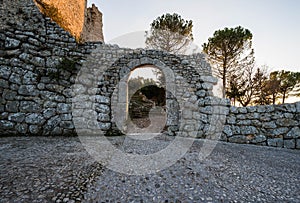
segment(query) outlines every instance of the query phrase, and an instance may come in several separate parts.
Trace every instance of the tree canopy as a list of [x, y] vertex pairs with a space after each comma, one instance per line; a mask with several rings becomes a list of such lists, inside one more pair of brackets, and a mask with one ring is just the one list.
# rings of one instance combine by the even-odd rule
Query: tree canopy
[[224, 28], [223, 30], [219, 30], [215, 31], [213, 37], [209, 38], [207, 43], [203, 43], [203, 52], [207, 54], [209, 62], [212, 64], [214, 73], [216, 76], [223, 80], [223, 97], [225, 98], [226, 94], [226, 90], [228, 83], [229, 78], [233, 76], [240, 77], [243, 73], [245, 69], [251, 69], [254, 63], [254, 52], [252, 48], [252, 33], [247, 29], [246, 29], [239, 26], [235, 28]]
[[154, 20], [151, 24], [151, 28], [149, 32], [146, 32], [146, 47], [149, 48], [161, 50], [176, 54], [180, 54], [185, 53], [186, 49], [190, 45], [193, 38], [192, 30], [193, 26], [193, 22], [190, 20], [185, 20], [179, 15], [175, 13], [171, 15], [168, 13], [161, 16]]
[[285, 103], [286, 98], [290, 96], [299, 96], [300, 76], [300, 72], [292, 72], [283, 70], [271, 72], [270, 74], [267, 74], [267, 70], [265, 70], [258, 68], [255, 73], [247, 71], [240, 77], [234, 76], [229, 79], [229, 85], [226, 93], [230, 98], [234, 98], [234, 101], [238, 101], [242, 106], [253, 105], [257, 104], [260, 105], [264, 105], [280, 103]]
[[280, 95], [280, 98], [282, 98], [282, 103], [285, 103], [286, 98], [288, 98], [295, 89], [295, 87], [299, 85], [300, 83], [300, 72], [294, 72], [282, 70], [280, 71], [275, 71], [271, 73], [270, 74], [270, 81], [277, 81], [275, 88]]

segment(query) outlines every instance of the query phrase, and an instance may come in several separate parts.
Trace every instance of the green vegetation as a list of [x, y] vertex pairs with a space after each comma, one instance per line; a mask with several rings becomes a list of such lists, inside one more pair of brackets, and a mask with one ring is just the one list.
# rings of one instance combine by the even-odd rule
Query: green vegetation
[[281, 98], [282, 99], [282, 103], [285, 103], [286, 98], [287, 98], [292, 95], [294, 90], [295, 92], [295, 95], [299, 94], [299, 91], [297, 94], [297, 90], [295, 90], [295, 87], [300, 85], [300, 72], [293, 72], [281, 70], [282, 71], [275, 71], [270, 73], [269, 82], [270, 83], [269, 87], [268, 91], [270, 91], [269, 89], [274, 90], [277, 92], [278, 97], [274, 97], [273, 95], [273, 104], [276, 102], [274, 102], [277, 98]]
[[[207, 43], [203, 43], [203, 52], [207, 54], [208, 59], [212, 66], [214, 74], [223, 81], [223, 98], [227, 97], [234, 100], [234, 106], [237, 102], [243, 106], [254, 105], [258, 104], [262, 105], [280, 103], [284, 103], [289, 96], [300, 96], [300, 73], [296, 73], [288, 71], [274, 71], [267, 75], [267, 71], [259, 68], [255, 68], [254, 51], [252, 48], [252, 33], [247, 29], [240, 26], [233, 28], [225, 28], [222, 30], [215, 31], [213, 37], [209, 38]], [[281, 102], [278, 101], [282, 98]]]
[[193, 39], [192, 29], [193, 25], [191, 20], [188, 21], [181, 18], [181, 16], [175, 13], [171, 15], [168, 13], [159, 17], [151, 23], [151, 28], [150, 32], [146, 32], [146, 37], [147, 35], [146, 42], [147, 48], [162, 50], [172, 53], [177, 54], [184, 53], [190, 44]]
[[[203, 43], [203, 52], [207, 54], [209, 62], [213, 65], [215, 75], [220, 78], [223, 82], [223, 99], [226, 95], [226, 91], [227, 87], [230, 82], [230, 78], [243, 76], [246, 69], [250, 73], [245, 77], [249, 77], [252, 71], [254, 62], [254, 52], [252, 48], [252, 33], [247, 29], [246, 29], [239, 26], [235, 28], [227, 28], [220, 30], [215, 31], [213, 37], [209, 38], [207, 43]], [[248, 83], [252, 83], [249, 80]]]
[[[293, 72], [281, 70], [282, 71], [275, 71], [268, 74], [260, 69], [257, 69], [255, 73], [249, 76], [249, 80], [244, 80], [242, 76], [242, 78], [234, 77], [230, 78], [230, 83], [226, 93], [227, 97], [232, 98], [237, 101], [243, 106], [252, 105], [266, 105], [280, 103], [285, 103], [286, 98], [290, 96], [299, 96], [300, 76], [300, 72]], [[245, 72], [245, 76], [249, 73]]]

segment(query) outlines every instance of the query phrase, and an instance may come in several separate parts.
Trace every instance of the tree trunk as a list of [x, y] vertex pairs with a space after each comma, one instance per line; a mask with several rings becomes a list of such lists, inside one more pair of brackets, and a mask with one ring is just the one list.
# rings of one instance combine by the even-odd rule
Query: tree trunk
[[225, 91], [226, 87], [226, 81], [225, 74], [223, 74], [223, 86], [222, 93], [222, 97], [225, 98], [225, 97], [226, 89]]
[[227, 74], [226, 69], [226, 56], [225, 59], [223, 63], [223, 73], [222, 77], [223, 81], [223, 88], [222, 95], [224, 99], [226, 96], [226, 72]]
[[223, 62], [223, 73], [222, 78], [223, 76], [222, 80], [223, 78], [223, 92], [222, 90], [223, 94], [223, 98], [226, 98], [226, 82], [227, 68], [227, 56], [225, 56]]
[[282, 103], [283, 105], [285, 103], [286, 93], [287, 92], [283, 92], [283, 96]]

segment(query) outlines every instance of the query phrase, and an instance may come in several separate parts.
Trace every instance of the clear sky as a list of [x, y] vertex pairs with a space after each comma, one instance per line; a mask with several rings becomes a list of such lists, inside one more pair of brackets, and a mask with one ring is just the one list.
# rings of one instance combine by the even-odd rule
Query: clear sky
[[253, 35], [253, 44], [257, 65], [266, 65], [270, 67], [274, 70], [278, 70], [282, 69], [300, 72], [300, 0], [88, 0], [88, 5], [95, 4], [103, 14], [104, 32], [105, 41], [108, 42], [123, 35], [130, 33], [133, 39], [138, 35], [143, 35], [143, 31], [150, 29], [150, 23], [159, 16], [165, 13], [177, 13], [187, 20], [193, 20], [193, 27], [194, 43], [200, 47], [205, 42], [213, 35], [214, 31], [228, 27], [235, 27], [239, 25], [250, 30]]

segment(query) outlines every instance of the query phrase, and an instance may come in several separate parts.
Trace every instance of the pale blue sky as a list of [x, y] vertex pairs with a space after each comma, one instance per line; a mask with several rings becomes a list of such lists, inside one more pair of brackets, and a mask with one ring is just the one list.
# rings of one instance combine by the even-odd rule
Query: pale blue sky
[[300, 71], [300, 0], [200, 0], [110, 0], [88, 0], [88, 5], [95, 4], [103, 14], [105, 42], [108, 42], [113, 39], [129, 33], [147, 30], [150, 28], [150, 23], [159, 16], [165, 13], [179, 13], [184, 19], [193, 20], [193, 25], [194, 43], [200, 47], [207, 39], [213, 35], [214, 31], [226, 27], [234, 27], [240, 25], [250, 30], [253, 34], [253, 46], [255, 50], [256, 61], [258, 65], [268, 65], [274, 70], [283, 69], [295, 71]]

